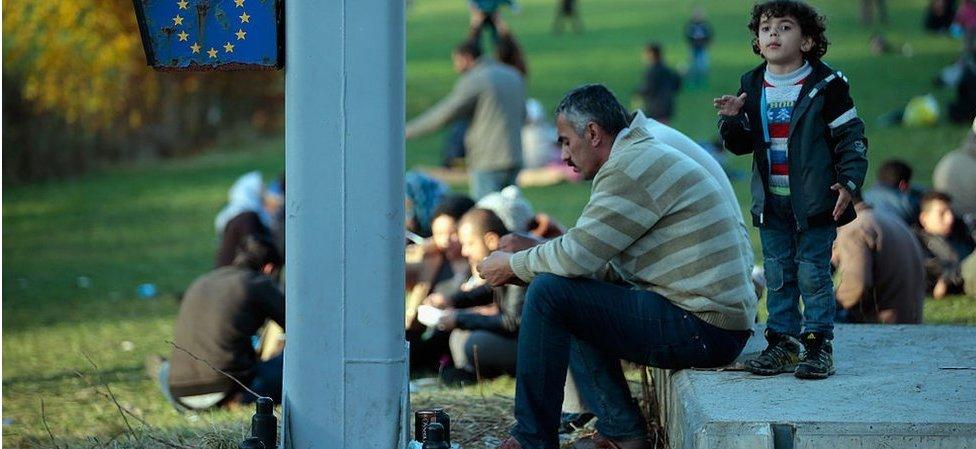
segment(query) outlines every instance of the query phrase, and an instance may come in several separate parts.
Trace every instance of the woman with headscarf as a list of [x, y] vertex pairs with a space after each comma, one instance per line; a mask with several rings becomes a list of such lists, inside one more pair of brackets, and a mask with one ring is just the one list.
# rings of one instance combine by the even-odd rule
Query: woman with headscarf
[[215, 267], [227, 266], [232, 264], [237, 249], [247, 236], [254, 234], [269, 236], [270, 214], [265, 210], [264, 193], [264, 186], [261, 174], [256, 170], [243, 175], [235, 181], [229, 191], [228, 202], [215, 218], [215, 228], [220, 244], [215, 259]]
[[447, 185], [438, 180], [418, 172], [408, 171], [405, 176], [405, 192], [406, 230], [425, 238], [431, 236], [431, 222], [433, 213], [449, 189]]

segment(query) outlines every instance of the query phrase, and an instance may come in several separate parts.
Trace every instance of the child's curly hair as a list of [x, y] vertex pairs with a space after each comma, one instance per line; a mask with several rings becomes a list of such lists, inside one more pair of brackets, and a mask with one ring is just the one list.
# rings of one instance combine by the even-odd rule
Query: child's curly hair
[[762, 3], [758, 3], [753, 7], [748, 27], [753, 34], [752, 46], [755, 53], [761, 55], [758, 41], [759, 25], [763, 18], [773, 18], [792, 17], [796, 19], [800, 27], [803, 36], [812, 38], [813, 44], [812, 48], [803, 54], [805, 58], [816, 60], [821, 59], [826, 53], [829, 42], [825, 34], [825, 18], [821, 15], [811, 6], [801, 1], [791, 0], [771, 0]]

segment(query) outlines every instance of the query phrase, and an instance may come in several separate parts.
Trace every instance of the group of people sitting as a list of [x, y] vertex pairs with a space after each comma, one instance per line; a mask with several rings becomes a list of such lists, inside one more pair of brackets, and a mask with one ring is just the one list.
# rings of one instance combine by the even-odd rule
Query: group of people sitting
[[850, 225], [839, 228], [832, 260], [840, 273], [837, 300], [844, 308], [850, 320], [891, 323], [920, 323], [924, 296], [929, 295], [938, 300], [947, 295], [965, 293], [976, 298], [976, 258], [973, 254], [976, 210], [972, 201], [976, 192], [973, 177], [956, 170], [968, 168], [966, 158], [971, 158], [970, 164], [976, 164], [976, 153], [970, 154], [972, 135], [963, 148], [950, 154], [937, 166], [933, 179], [935, 187], [927, 192], [911, 183], [913, 170], [906, 162], [894, 159], [886, 161], [878, 168], [875, 185], [864, 192], [863, 200], [856, 203], [858, 216]]
[[405, 323], [407, 340], [411, 342], [411, 368], [414, 373], [435, 372], [448, 384], [461, 385], [475, 382], [480, 375], [485, 378], [514, 373], [516, 358], [515, 352], [525, 288], [515, 286], [493, 288], [478, 276], [476, 264], [499, 248], [501, 239], [515, 231], [550, 237], [561, 234], [562, 230], [548, 215], [536, 213], [517, 187], [511, 186], [488, 194], [476, 202], [466, 195], [448, 193], [448, 188], [435, 179], [412, 171], [407, 176], [408, 231], [415, 237], [406, 250], [407, 262], [406, 269], [407, 301]]
[[[840, 228], [833, 249], [831, 261], [839, 273], [836, 294], [839, 322], [856, 322], [898, 324], [917, 324], [923, 321], [924, 298], [929, 294], [938, 300], [946, 295], [967, 292], [973, 296], [976, 282], [976, 257], [971, 256], [974, 248], [971, 230], [953, 213], [951, 196], [938, 191], [931, 191], [920, 195], [914, 190], [895, 191], [880, 182], [864, 196], [876, 199], [855, 202], [857, 217], [853, 222]], [[914, 198], [914, 214], [906, 218], [897, 213]], [[905, 167], [899, 162], [887, 162], [881, 169], [882, 173], [894, 166]]]
[[[905, 265], [923, 267], [924, 276], [920, 282], [922, 292], [938, 299], [948, 295], [965, 293], [976, 297], [976, 258], [972, 258], [976, 233], [976, 182], [968, 171], [976, 167], [976, 149], [973, 145], [976, 134], [971, 134], [961, 148], [948, 154], [939, 162], [933, 175], [934, 189], [925, 191], [912, 184], [912, 168], [902, 160], [886, 160], [877, 171], [878, 177], [873, 187], [865, 191], [862, 209], [875, 208], [874, 216], [887, 215], [880, 220], [896, 222], [899, 226], [911, 231], [892, 231], [892, 236], [884, 238], [890, 243], [899, 240], [917, 240], [919, 257], [912, 252], [899, 257], [883, 257], [875, 271], [892, 272], [888, 266], [904, 261]], [[913, 286], [909, 291], [919, 290]], [[910, 280], [919, 276], [908, 276]]]

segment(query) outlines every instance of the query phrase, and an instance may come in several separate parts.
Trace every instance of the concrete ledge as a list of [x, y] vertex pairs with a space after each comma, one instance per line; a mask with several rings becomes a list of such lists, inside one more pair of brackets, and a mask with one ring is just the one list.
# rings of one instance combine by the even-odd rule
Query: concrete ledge
[[[835, 331], [834, 349], [837, 374], [826, 380], [804, 381], [787, 374], [765, 377], [734, 370], [652, 370], [663, 419], [672, 449], [697, 449], [918, 448], [976, 448], [976, 327], [841, 325]], [[740, 360], [759, 352], [765, 346], [761, 326], [743, 352]]]

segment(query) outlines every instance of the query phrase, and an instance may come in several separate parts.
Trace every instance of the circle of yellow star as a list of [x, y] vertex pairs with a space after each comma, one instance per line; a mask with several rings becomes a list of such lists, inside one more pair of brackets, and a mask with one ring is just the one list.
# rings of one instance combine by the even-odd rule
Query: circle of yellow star
[[240, 16], [239, 17], [242, 23], [249, 23], [250, 16], [245, 12]]
[[187, 9], [188, 2], [185, 0], [181, 0], [177, 2], [179, 9], [183, 10]]
[[217, 50], [215, 50], [212, 46], [207, 52], [208, 56], [211, 58], [216, 58], [217, 56]]
[[227, 42], [223, 47], [226, 53], [232, 53], [234, 48], [234, 45], [229, 42]]
[[197, 42], [193, 42], [195, 43], [190, 46], [192, 53], [199, 53], [201, 48], [201, 47]]
[[182, 31], [178, 34], [179, 40], [180, 41], [187, 41], [189, 34], [184, 31]]
[[183, 23], [183, 17], [182, 17], [178, 14], [172, 19], [174, 23], [174, 25], [182, 25]]
[[234, 0], [235, 6], [238, 7], [243, 7], [244, 5], [244, 0]]
[[240, 29], [234, 34], [237, 36], [237, 40], [244, 40], [247, 33], [241, 29]]

